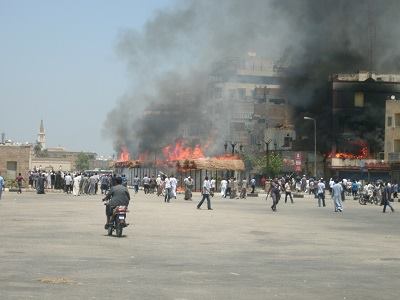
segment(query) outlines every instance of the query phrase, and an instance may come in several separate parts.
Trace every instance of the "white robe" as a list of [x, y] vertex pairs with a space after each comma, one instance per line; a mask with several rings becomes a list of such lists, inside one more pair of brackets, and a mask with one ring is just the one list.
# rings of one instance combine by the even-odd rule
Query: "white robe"
[[79, 188], [81, 180], [81, 176], [76, 176], [75, 178], [74, 176], [73, 183], [73, 194], [74, 196], [78, 196], [79, 194]]
[[170, 177], [171, 191], [171, 197], [176, 197], [177, 180], [177, 179], [173, 177], [171, 179]]
[[46, 188], [48, 189], [51, 189], [51, 173], [48, 173], [47, 177], [47, 181], [46, 186], [47, 184]]
[[220, 183], [221, 187], [221, 196], [224, 196], [226, 191], [227, 186], [227, 182], [226, 180], [222, 180]]

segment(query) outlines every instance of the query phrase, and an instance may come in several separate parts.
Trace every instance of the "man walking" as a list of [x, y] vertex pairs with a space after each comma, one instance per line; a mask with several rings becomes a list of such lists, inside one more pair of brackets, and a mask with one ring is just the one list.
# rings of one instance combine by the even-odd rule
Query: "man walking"
[[210, 197], [211, 185], [209, 179], [208, 181], [208, 176], [206, 176], [204, 181], [203, 184], [202, 192], [203, 196], [201, 201], [198, 203], [197, 208], [198, 209], [200, 209], [205, 199], [207, 199], [207, 204], [208, 210], [212, 210], [210, 201]]
[[338, 179], [335, 179], [334, 182], [335, 182], [333, 186], [332, 187], [332, 198], [334, 202], [335, 212], [341, 212], [343, 211], [342, 200], [342, 196], [343, 188], [341, 183], [339, 183]]
[[386, 182], [385, 188], [384, 188], [382, 196], [383, 204], [383, 213], [387, 212], [386, 211], [386, 207], [389, 206], [392, 212], [394, 212], [394, 209], [390, 203], [391, 199], [391, 196], [392, 190], [390, 185], [389, 182]]
[[267, 195], [270, 194], [273, 200], [273, 204], [271, 207], [272, 211], [276, 212], [276, 207], [280, 199], [280, 187], [277, 179], [275, 178], [271, 183], [271, 185]]
[[325, 208], [325, 185], [322, 178], [321, 178], [318, 183], [317, 187], [317, 191], [318, 203], [319, 207], [321, 207], [321, 203]]
[[18, 190], [17, 194], [18, 193], [22, 194], [22, 181], [26, 181], [25, 180], [22, 176], [20, 172], [19, 175], [16, 177], [16, 181], [18, 185]]
[[289, 195], [292, 204], [294, 203], [293, 200], [291, 190], [291, 185], [289, 180], [286, 180], [285, 187], [284, 185], [285, 189], [285, 203], [287, 203], [287, 199]]

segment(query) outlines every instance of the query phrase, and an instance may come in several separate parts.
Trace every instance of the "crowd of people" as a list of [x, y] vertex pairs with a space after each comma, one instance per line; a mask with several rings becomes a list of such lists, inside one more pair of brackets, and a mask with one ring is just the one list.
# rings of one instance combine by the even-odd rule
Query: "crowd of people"
[[356, 180], [332, 178], [326, 182], [322, 177], [318, 180], [312, 177], [308, 178], [304, 175], [301, 177], [286, 176], [272, 180], [269, 187], [267, 195], [271, 196], [273, 201], [272, 210], [276, 212], [276, 206], [281, 198], [281, 193], [285, 192], [285, 204], [288, 198], [293, 202], [292, 191], [299, 193], [303, 193], [313, 195], [317, 199], [318, 207], [326, 207], [325, 197], [328, 190], [334, 204], [334, 212], [343, 212], [343, 202], [348, 197], [353, 197], [354, 200], [358, 197], [376, 197], [383, 208], [383, 212], [386, 212], [386, 208], [389, 207], [393, 213], [394, 209], [390, 202], [397, 198], [400, 203], [398, 198], [399, 186], [396, 182], [392, 183], [379, 180], [375, 182], [366, 182], [364, 183], [360, 180]]
[[[116, 175], [108, 174], [99, 174], [96, 172], [82, 172], [42, 171], [33, 170], [28, 172], [27, 180], [19, 173], [15, 180], [18, 186], [18, 192], [22, 194], [22, 188], [24, 183], [28, 182], [28, 188], [35, 189], [38, 194], [43, 194], [49, 190], [60, 190], [67, 194], [71, 194], [75, 196], [84, 195], [96, 195], [100, 191], [101, 194], [106, 194], [109, 189], [116, 184]], [[122, 181], [125, 186], [127, 186], [127, 181], [125, 175], [122, 175]]]
[[[267, 197], [271, 197], [272, 201], [271, 210], [276, 211], [282, 194], [285, 194], [285, 204], [289, 200], [294, 204], [292, 192], [314, 195], [317, 200], [318, 207], [326, 207], [326, 192], [330, 194], [334, 204], [334, 212], [343, 212], [343, 201], [348, 197], [362, 197], [378, 199], [385, 213], [388, 206], [394, 213], [394, 209], [390, 202], [396, 199], [400, 202], [398, 198], [399, 186], [397, 182], [386, 182], [379, 180], [372, 182], [363, 182], [359, 180], [342, 179], [342, 180], [332, 178], [326, 181], [322, 178], [318, 179], [304, 176], [285, 176], [269, 181], [265, 180], [262, 187], [267, 193]], [[18, 186], [18, 192], [22, 194], [22, 186], [27, 182], [30, 188], [36, 189], [38, 194], [44, 194], [46, 190], [61, 190], [68, 194], [76, 196], [83, 195], [95, 195], [99, 192], [104, 195], [116, 184], [117, 174], [99, 174], [95, 172], [69, 172], [41, 171], [33, 170], [28, 173], [27, 180], [19, 173], [15, 180]], [[206, 176], [201, 186], [201, 192], [203, 196], [198, 209], [206, 199], [211, 210], [210, 200], [219, 190], [221, 198], [240, 199], [245, 199], [248, 192], [255, 193], [256, 181], [255, 176], [248, 181], [245, 177], [240, 180], [234, 177], [230, 177], [219, 180], [219, 186], [217, 187], [215, 178]], [[169, 175], [161, 173], [157, 176], [153, 175], [140, 178], [136, 175], [131, 180], [135, 194], [139, 191], [141, 185], [145, 194], [155, 194], [164, 198], [164, 202], [168, 203], [177, 197], [178, 180], [173, 174]], [[184, 195], [184, 200], [192, 200], [192, 195], [194, 184], [194, 179], [189, 176], [183, 179]], [[127, 186], [127, 180], [126, 175], [121, 176], [122, 185]], [[0, 182], [4, 188], [4, 178]]]

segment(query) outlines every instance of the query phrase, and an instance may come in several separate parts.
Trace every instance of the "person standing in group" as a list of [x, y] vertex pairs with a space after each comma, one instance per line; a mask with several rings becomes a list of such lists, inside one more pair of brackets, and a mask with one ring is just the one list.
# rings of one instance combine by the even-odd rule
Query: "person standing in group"
[[343, 187], [341, 183], [340, 184], [338, 179], [336, 179], [334, 180], [334, 184], [332, 187], [332, 198], [334, 203], [335, 211], [336, 212], [341, 212], [343, 211], [342, 200], [341, 196], [342, 198]]
[[4, 188], [4, 178], [1, 176], [1, 172], [0, 175], [0, 201], [2, 197], [2, 193]]
[[318, 183], [317, 186], [317, 192], [318, 202], [318, 206], [321, 207], [321, 203], [325, 208], [325, 185], [323, 181], [323, 178], [321, 178]]
[[156, 186], [157, 196], [161, 195], [162, 191], [162, 187], [163, 181], [160, 175], [158, 175], [156, 179]]
[[210, 185], [211, 183], [211, 188], [210, 193], [211, 197], [213, 197], [216, 189], [216, 180], [212, 177], [211, 176]]
[[185, 188], [185, 193], [184, 200], [192, 200], [192, 191], [194, 183], [192, 178], [189, 176], [184, 180]]
[[353, 197], [357, 196], [358, 192], [358, 184], [356, 180], [355, 179], [352, 183], [351, 188], [352, 195]]
[[246, 199], [247, 193], [247, 185], [248, 183], [246, 177], [244, 177], [241, 183], [241, 187], [240, 198], [245, 199]]
[[382, 196], [383, 202], [383, 213], [387, 212], [386, 211], [386, 207], [389, 206], [392, 212], [394, 212], [394, 209], [390, 203], [391, 199], [392, 189], [389, 183], [390, 182], [386, 182], [383, 192]]
[[[65, 185], [65, 191], [67, 194], [71, 193], [72, 189], [72, 186], [73, 180], [70, 174], [69, 173], [64, 177]], [[94, 190], [94, 187], [93, 188]]]
[[207, 206], [208, 210], [212, 210], [211, 205], [210, 198], [211, 184], [209, 180], [208, 181], [208, 176], [206, 176], [204, 182], [203, 181], [202, 194], [202, 200], [198, 203], [197, 208], [198, 209], [200, 209], [205, 199], [206, 200], [207, 198]]
[[170, 177], [171, 193], [171, 199], [173, 196], [176, 200], [177, 191], [176, 193], [178, 181], [177, 180], [174, 176], [175, 175], [171, 175]]
[[110, 186], [109, 179], [109, 178], [107, 174], [103, 174], [100, 178], [100, 184], [101, 194], [106, 194], [109, 189], [109, 184]]
[[46, 179], [45, 174], [40, 174], [39, 172], [39, 176], [37, 180], [36, 186], [37, 194], [45, 194], [45, 187]]
[[26, 181], [25, 180], [22, 176], [20, 172], [19, 174], [16, 178], [16, 180], [18, 187], [18, 192], [16, 192], [21, 194], [22, 192], [22, 181]]
[[73, 196], [79, 196], [80, 188], [80, 184], [82, 177], [80, 173], [78, 173], [73, 179], [73, 190], [72, 192]]
[[224, 198], [226, 197], [226, 191], [228, 183], [228, 182], [225, 178], [221, 180], [220, 183], [221, 196]]
[[294, 203], [292, 195], [291, 188], [290, 179], [286, 180], [286, 182], [284, 186], [285, 190], [285, 203], [287, 203], [287, 201], [288, 195], [290, 199], [292, 204]]
[[147, 173], [143, 178], [142, 180], [144, 193], [147, 194], [149, 193], [150, 185], [150, 179], [147, 175]]
[[[97, 194], [96, 193], [96, 185], [98, 181], [97, 175], [95, 174], [93, 174], [93, 175], [89, 177], [89, 185], [88, 194], [93, 195]], [[123, 180], [122, 178], [121, 176], [121, 180]]]
[[133, 185], [135, 193], [138, 193], [139, 189], [140, 179], [137, 174], [134, 178], [132, 184], [133, 182]]
[[171, 184], [169, 176], [166, 176], [164, 183], [165, 187], [165, 193], [164, 202], [170, 203], [168, 202], [170, 202], [171, 194]]

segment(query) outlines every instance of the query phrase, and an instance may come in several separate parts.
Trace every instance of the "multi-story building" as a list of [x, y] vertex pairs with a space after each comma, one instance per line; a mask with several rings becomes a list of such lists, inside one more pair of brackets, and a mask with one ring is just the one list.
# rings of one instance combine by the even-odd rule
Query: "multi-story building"
[[370, 157], [383, 159], [384, 141], [385, 117], [385, 101], [391, 97], [392, 95], [400, 99], [400, 74], [379, 74], [368, 72], [360, 72], [353, 74], [339, 74], [333, 75], [331, 79], [332, 90], [332, 113], [333, 153], [340, 153], [361, 154], [362, 149], [366, 147]]
[[[386, 101], [392, 97], [400, 99], [400, 74], [380, 74], [368, 72], [360, 72], [352, 74], [336, 74], [331, 77], [332, 109], [332, 152], [330, 156], [329, 167], [334, 174], [340, 177], [372, 179], [377, 178], [389, 178], [390, 167], [386, 160], [394, 158], [394, 154], [400, 145], [395, 143], [397, 139], [396, 131], [393, 127], [400, 123], [400, 119], [396, 122], [396, 112], [391, 110], [397, 105], [394, 101]], [[386, 119], [385, 116], [385, 103], [386, 105]]]
[[225, 133], [225, 140], [246, 146], [250, 146], [261, 145], [266, 148], [268, 146], [263, 142], [267, 140], [272, 140], [277, 149], [287, 149], [291, 147], [291, 142], [295, 137], [293, 128], [291, 124], [290, 112], [286, 98], [282, 92], [280, 84], [280, 76], [272, 61], [259, 58], [253, 52], [245, 58], [227, 58], [217, 63], [211, 75], [210, 90], [215, 103], [215, 107], [224, 112], [224, 122], [229, 125]]
[[385, 140], [384, 155], [385, 161], [391, 162], [398, 163], [400, 162], [400, 101], [395, 98], [393, 95], [390, 99], [386, 100], [385, 117], [386, 121], [385, 132]]

